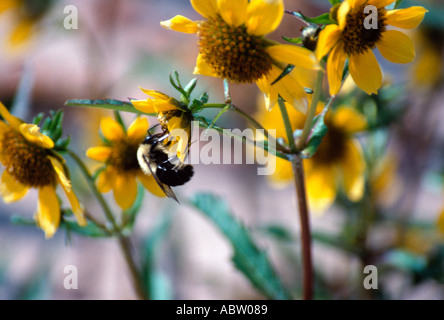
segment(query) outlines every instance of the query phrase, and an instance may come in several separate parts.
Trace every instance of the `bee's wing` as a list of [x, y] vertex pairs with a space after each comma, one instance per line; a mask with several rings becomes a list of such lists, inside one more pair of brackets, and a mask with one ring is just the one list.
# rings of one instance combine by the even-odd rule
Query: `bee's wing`
[[151, 166], [147, 160], [145, 156], [144, 155], [144, 159], [147, 164], [147, 166], [149, 169], [152, 175], [155, 179], [157, 183], [162, 190], [168, 197], [174, 199], [178, 204], [179, 202], [173, 191], [169, 186], [162, 183], [159, 179], [156, 174], [152, 169]]

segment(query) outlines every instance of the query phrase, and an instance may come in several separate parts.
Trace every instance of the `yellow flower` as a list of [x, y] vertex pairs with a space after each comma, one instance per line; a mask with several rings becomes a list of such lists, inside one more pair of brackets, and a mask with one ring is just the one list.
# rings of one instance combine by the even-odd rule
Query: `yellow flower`
[[417, 57], [414, 62], [411, 70], [413, 86], [417, 86], [418, 85], [428, 87], [433, 87], [438, 84], [443, 77], [443, 62], [441, 57], [443, 52], [442, 45], [444, 38], [442, 31], [437, 29], [429, 28], [420, 28], [413, 36], [417, 45]]
[[[279, 95], [286, 101], [304, 113], [307, 107], [307, 96], [303, 87], [312, 88], [315, 76], [312, 71], [320, 67], [314, 54], [310, 50], [293, 45], [285, 44], [279, 44], [264, 37], [278, 28], [284, 13], [284, 0], [191, 0], [192, 7], [206, 19], [202, 21], [194, 21], [179, 15], [169, 20], [160, 22], [164, 28], [186, 33], [195, 33], [198, 37], [199, 52], [194, 73], [226, 79], [235, 83], [256, 83], [265, 96], [266, 108], [270, 111], [276, 103]], [[293, 71], [274, 84], [273, 84], [288, 64], [295, 65]]]
[[[365, 172], [366, 165], [359, 142], [352, 135], [365, 129], [367, 124], [364, 117], [349, 107], [340, 106], [332, 113], [328, 113], [324, 120], [328, 130], [314, 156], [304, 161], [304, 166], [306, 178], [307, 194], [310, 206], [316, 211], [321, 212], [328, 208], [336, 198], [338, 188], [342, 187], [350, 200], [357, 201], [362, 198], [364, 190]], [[270, 177], [270, 181], [276, 185], [285, 185], [293, 181], [293, 174], [290, 162], [280, 158], [276, 158], [276, 171]], [[266, 129], [276, 129], [276, 136], [286, 139], [285, 127], [278, 109], [260, 115], [260, 120]], [[293, 130], [303, 128], [305, 120], [304, 115], [287, 107]], [[323, 109], [321, 102], [317, 109]]]
[[[380, 67], [372, 50], [376, 47], [384, 58], [395, 63], [408, 63], [414, 60], [415, 50], [412, 40], [403, 32], [387, 28], [391, 26], [406, 29], [416, 28], [422, 21], [427, 10], [422, 7], [417, 6], [404, 9], [386, 10], [386, 6], [394, 2], [396, 0], [344, 0], [335, 11], [337, 23], [328, 25], [322, 30], [319, 36], [316, 52], [318, 60], [329, 53], [327, 64], [327, 73], [329, 81], [331, 95], [336, 95], [340, 89], [345, 61], [349, 59], [349, 68], [350, 74], [356, 84], [368, 94], [376, 93], [382, 84], [382, 75]], [[377, 8], [377, 24], [372, 22], [365, 12], [365, 8], [370, 5]]]
[[189, 146], [189, 142], [191, 141], [191, 122], [193, 117], [190, 111], [177, 100], [165, 94], [158, 91], [140, 88], [144, 93], [151, 97], [143, 100], [131, 100], [134, 107], [142, 112], [150, 114], [155, 113], [163, 130], [170, 133], [181, 133], [183, 134], [175, 136], [177, 143], [173, 143], [174, 148], [177, 148], [177, 156], [183, 161], [187, 154]]
[[0, 101], [0, 114], [5, 121], [0, 121], [0, 161], [5, 168], [2, 174], [0, 184], [0, 193], [5, 203], [15, 202], [23, 198], [31, 187], [38, 189], [38, 205], [35, 217], [37, 224], [45, 233], [46, 238], [52, 237], [60, 224], [61, 214], [60, 206], [56, 191], [57, 184], [61, 185], [71, 205], [74, 214], [80, 226], [86, 225], [86, 221], [83, 215], [83, 211], [76, 196], [72, 190], [70, 181], [67, 176], [61, 158], [52, 149], [55, 143], [47, 136], [41, 133], [36, 125], [25, 123], [20, 119], [11, 115]]
[[37, 24], [41, 19], [50, 6], [50, 1], [44, 1], [18, 0], [0, 0], [0, 14], [5, 13], [10, 13], [14, 24], [10, 32], [8, 39], [8, 43], [11, 48], [16, 48], [28, 42], [31, 38], [36, 30]]
[[148, 191], [157, 196], [161, 197], [165, 196], [153, 177], [144, 174], [139, 165], [137, 158], [137, 151], [140, 144], [144, 141], [149, 125], [146, 118], [138, 117], [133, 121], [126, 133], [122, 126], [110, 117], [103, 117], [100, 123], [100, 126], [103, 136], [107, 141], [107, 145], [93, 147], [89, 148], [86, 153], [89, 158], [106, 163], [106, 168], [98, 175], [97, 185], [100, 192], [105, 193], [113, 190], [114, 197], [118, 205], [124, 210], [130, 208], [133, 204], [137, 195], [137, 178]]

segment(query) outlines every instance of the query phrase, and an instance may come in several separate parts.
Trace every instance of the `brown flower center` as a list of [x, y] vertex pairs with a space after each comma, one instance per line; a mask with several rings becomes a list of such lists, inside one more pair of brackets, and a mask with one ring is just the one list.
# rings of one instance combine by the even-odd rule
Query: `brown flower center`
[[47, 149], [40, 147], [29, 142], [20, 134], [15, 131], [11, 130], [5, 133], [1, 139], [1, 144], [2, 162], [9, 174], [22, 184], [29, 187], [37, 188], [56, 183], [56, 173], [48, 157], [48, 153]]
[[312, 159], [319, 164], [323, 165], [328, 164], [332, 164], [343, 159], [344, 154], [345, 152], [347, 135], [343, 131], [335, 127], [330, 123], [326, 122], [328, 130], [321, 143], [318, 149]]
[[108, 161], [110, 165], [116, 168], [118, 172], [129, 172], [133, 171], [140, 170], [140, 167], [137, 158], [137, 151], [141, 142], [143, 141], [137, 141], [133, 139], [127, 137], [121, 140], [113, 142], [112, 151], [111, 155]]
[[236, 83], [251, 83], [261, 78], [269, 72], [272, 66], [272, 59], [266, 51], [267, 44], [263, 37], [249, 35], [245, 26], [243, 25], [237, 27], [231, 26], [224, 21], [221, 17], [216, 17], [200, 23], [198, 28], [199, 44], [200, 53], [203, 59], [212, 69], [212, 70], [218, 77], [226, 79]]
[[[386, 10], [383, 8], [377, 8], [377, 17], [376, 12], [369, 10], [365, 13], [366, 4], [364, 4], [352, 10], [348, 13], [346, 20], [346, 25], [341, 36], [345, 52], [350, 55], [357, 54], [361, 54], [367, 51], [367, 50], [375, 48], [376, 44], [381, 38], [383, 33], [386, 29]], [[377, 18], [377, 21], [372, 20]]]

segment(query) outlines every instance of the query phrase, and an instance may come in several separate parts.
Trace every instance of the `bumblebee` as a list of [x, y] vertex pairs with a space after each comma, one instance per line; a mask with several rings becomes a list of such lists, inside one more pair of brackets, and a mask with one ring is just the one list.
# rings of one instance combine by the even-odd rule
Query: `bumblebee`
[[144, 141], [139, 147], [137, 154], [139, 164], [145, 174], [152, 174], [159, 186], [166, 195], [178, 202], [177, 198], [171, 188], [172, 187], [183, 185], [190, 180], [194, 173], [192, 165], [183, 163], [176, 155], [170, 157], [169, 153], [170, 141], [164, 142], [170, 135], [167, 131], [153, 135], [149, 134]]

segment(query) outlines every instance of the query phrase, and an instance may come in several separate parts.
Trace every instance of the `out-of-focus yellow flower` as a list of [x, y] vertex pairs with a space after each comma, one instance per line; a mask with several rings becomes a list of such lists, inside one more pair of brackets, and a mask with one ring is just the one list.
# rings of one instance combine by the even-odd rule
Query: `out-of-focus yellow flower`
[[17, 48], [25, 44], [31, 39], [37, 28], [38, 24], [51, 5], [52, 1], [18, 0], [0, 0], [0, 15], [4, 13], [6, 14], [10, 14], [13, 24], [10, 30], [9, 36], [7, 40], [8, 44], [11, 48]]
[[398, 165], [398, 160], [394, 153], [388, 153], [379, 161], [371, 171], [369, 178], [369, 185], [371, 189], [371, 193], [373, 200], [378, 202], [383, 205], [388, 206], [394, 203], [398, 198], [401, 192], [401, 182], [397, 173]]
[[136, 178], [142, 183], [145, 188], [155, 195], [161, 197], [165, 196], [152, 175], [149, 176], [144, 174], [139, 165], [137, 158], [137, 151], [140, 145], [144, 140], [149, 126], [147, 118], [137, 117], [129, 127], [126, 132], [120, 124], [110, 117], [104, 117], [101, 121], [100, 126], [103, 136], [106, 140], [106, 144], [102, 146], [90, 147], [85, 154], [92, 159], [106, 163], [105, 169], [98, 175], [97, 185], [100, 192], [105, 193], [113, 190], [114, 197], [118, 205], [124, 210], [130, 208], [133, 204], [137, 195], [137, 182]]
[[[327, 72], [331, 95], [336, 95], [340, 90], [344, 67], [347, 58], [349, 62], [349, 69], [351, 76], [357, 85], [368, 94], [376, 93], [382, 84], [382, 73], [378, 62], [372, 50], [376, 47], [384, 58], [395, 63], [407, 63], [412, 62], [415, 56], [415, 49], [412, 41], [404, 32], [387, 28], [391, 26], [406, 29], [412, 29], [417, 27], [422, 21], [427, 10], [419, 6], [393, 10], [384, 9], [396, 0], [345, 0], [331, 12], [336, 18], [337, 24], [327, 25], [320, 33], [316, 50], [316, 54], [319, 60], [329, 53], [327, 64]], [[371, 26], [372, 21], [367, 17], [370, 12], [364, 9], [370, 5], [377, 9], [377, 25]]]
[[[325, 210], [334, 202], [339, 187], [342, 187], [349, 199], [353, 201], [358, 201], [363, 197], [366, 165], [359, 142], [354, 138], [352, 134], [365, 130], [367, 123], [363, 116], [351, 108], [344, 106], [340, 106], [334, 112], [330, 111], [324, 119], [328, 130], [314, 156], [304, 161], [308, 199], [311, 207], [319, 213]], [[291, 162], [277, 157], [275, 173], [270, 176], [270, 181], [277, 185], [286, 185], [293, 180]], [[276, 129], [276, 136], [286, 139], [285, 129], [279, 110], [272, 110], [271, 112], [261, 113], [259, 119], [266, 129]], [[304, 115], [287, 107], [293, 130], [303, 128], [305, 120]], [[317, 109], [322, 109], [321, 103]]]
[[191, 128], [192, 114], [188, 111], [186, 106], [182, 106], [179, 101], [165, 94], [158, 91], [145, 89], [141, 88], [141, 90], [151, 98], [140, 100], [130, 100], [135, 108], [147, 114], [155, 113], [163, 130], [170, 133], [181, 133], [183, 134], [175, 136], [176, 140], [172, 142], [172, 147], [177, 148], [177, 155], [183, 162], [188, 152], [191, 136]]
[[438, 217], [437, 223], [439, 232], [443, 234], [444, 236], [444, 206], [440, 213]]
[[[315, 76], [314, 70], [320, 67], [314, 54], [309, 50], [298, 46], [287, 44], [279, 44], [264, 37], [278, 28], [281, 22], [284, 12], [283, 0], [191, 0], [192, 7], [206, 19], [202, 21], [194, 21], [179, 15], [169, 20], [160, 22], [163, 27], [176, 31], [187, 33], [194, 33], [198, 36], [199, 52], [194, 73], [227, 79], [235, 83], [256, 83], [260, 90], [265, 94], [266, 107], [269, 111], [276, 105], [279, 94], [285, 101], [304, 113], [307, 108], [307, 96], [303, 87], [312, 88]], [[296, 66], [290, 73], [277, 82], [273, 84], [288, 64]]]
[[415, 41], [417, 50], [417, 56], [411, 68], [413, 84], [415, 86], [419, 85], [421, 86], [432, 87], [437, 84], [443, 77], [444, 72], [442, 59], [443, 51], [444, 37], [441, 30], [436, 30], [424, 28], [420, 28], [414, 35], [413, 37]]
[[45, 233], [46, 238], [52, 237], [60, 224], [61, 216], [60, 204], [56, 192], [57, 185], [61, 185], [65, 192], [79, 225], [86, 226], [86, 221], [83, 215], [83, 211], [76, 196], [72, 190], [71, 183], [67, 176], [62, 162], [63, 160], [53, 149], [54, 143], [49, 137], [41, 133], [36, 125], [25, 123], [20, 119], [11, 115], [4, 105], [0, 101], [0, 114], [5, 121], [0, 121], [0, 161], [5, 168], [1, 177], [0, 186], [0, 193], [5, 203], [15, 202], [23, 198], [30, 188], [38, 189], [38, 203], [35, 217], [37, 224]]

